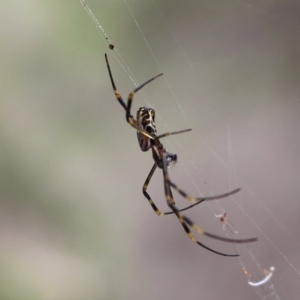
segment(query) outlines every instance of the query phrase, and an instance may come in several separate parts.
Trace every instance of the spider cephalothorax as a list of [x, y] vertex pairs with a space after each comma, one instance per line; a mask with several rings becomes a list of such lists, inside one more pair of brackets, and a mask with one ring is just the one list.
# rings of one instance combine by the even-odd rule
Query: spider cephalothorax
[[[116, 99], [125, 110], [126, 120], [129, 124], [131, 126], [137, 130], [137, 136], [140, 147], [142, 151], [148, 151], [151, 147], [154, 164], [143, 185], [143, 193], [149, 202], [156, 214], [160, 216], [164, 215], [175, 214], [190, 239], [194, 242], [206, 249], [217, 254], [225, 256], [238, 256], [238, 254], [227, 254], [211, 249], [196, 239], [190, 229], [194, 229], [198, 233], [210, 237], [214, 239], [232, 243], [247, 243], [256, 241], [256, 238], [242, 239], [236, 239], [220, 237], [203, 230], [189, 218], [182, 214], [182, 211], [186, 210], [207, 200], [212, 200], [224, 198], [232, 195], [240, 191], [240, 189], [236, 189], [222, 195], [195, 198], [188, 195], [170, 180], [168, 173], [168, 167], [172, 166], [177, 160], [177, 155], [167, 152], [160, 140], [162, 138], [172, 135], [189, 131], [192, 129], [183, 130], [157, 135], [157, 132], [155, 124], [155, 113], [154, 109], [141, 106], [137, 112], [136, 120], [131, 114], [131, 107], [134, 95], [139, 90], [162, 74], [153, 77], [134, 89], [129, 95], [126, 104], [117, 90], [114, 82], [106, 53], [105, 56], [106, 62], [111, 82]], [[165, 196], [167, 204], [172, 211], [164, 213], [157, 208], [147, 191], [149, 183], [157, 167], [162, 168], [163, 175]], [[175, 206], [175, 202], [172, 194], [171, 187], [192, 204], [185, 208], [179, 209]]]

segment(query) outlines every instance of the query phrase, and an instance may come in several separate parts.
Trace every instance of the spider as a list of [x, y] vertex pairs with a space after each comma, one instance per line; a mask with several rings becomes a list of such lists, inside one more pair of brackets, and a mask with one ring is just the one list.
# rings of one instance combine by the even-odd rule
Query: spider
[[[150, 82], [164, 74], [159, 74], [153, 77], [134, 89], [128, 96], [126, 104], [119, 93], [116, 87], [106, 53], [105, 58], [109, 75], [114, 93], [116, 98], [120, 104], [125, 110], [125, 117], [128, 124], [137, 130], [137, 137], [141, 150], [145, 152], [151, 149], [154, 162], [153, 166], [144, 183], [142, 190], [144, 195], [157, 215], [160, 216], [164, 215], [175, 214], [189, 238], [202, 247], [210, 251], [219, 255], [232, 257], [239, 256], [238, 254], [227, 254], [213, 250], [196, 239], [190, 228], [194, 230], [199, 234], [204, 235], [217, 240], [233, 243], [248, 243], [256, 241], [258, 238], [238, 239], [233, 239], [218, 236], [205, 231], [196, 224], [189, 218], [182, 214], [182, 211], [186, 210], [207, 200], [214, 200], [224, 198], [232, 195], [240, 191], [240, 188], [231, 191], [220, 195], [196, 198], [188, 195], [170, 180], [168, 173], [168, 168], [175, 164], [178, 156], [167, 151], [159, 140], [165, 137], [190, 131], [192, 129], [187, 129], [158, 135], [155, 123], [155, 110], [147, 107], [139, 107], [136, 118], [131, 115], [131, 108], [134, 95], [137, 92]], [[157, 167], [161, 168], [163, 173], [164, 189], [167, 204], [172, 211], [164, 213], [159, 210], [147, 192], [147, 188]], [[171, 187], [187, 200], [193, 204], [182, 209], [177, 208], [172, 194]]]

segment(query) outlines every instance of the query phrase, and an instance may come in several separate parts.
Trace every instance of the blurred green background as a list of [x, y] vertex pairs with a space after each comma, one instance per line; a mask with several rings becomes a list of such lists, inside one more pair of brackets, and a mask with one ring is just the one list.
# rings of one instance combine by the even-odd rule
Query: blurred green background
[[[117, 61], [79, 1], [12, 0], [0, 2], [1, 71], [0, 150], [0, 196], [0, 299], [254, 299], [259, 298], [253, 288], [248, 287], [238, 260], [220, 257], [198, 248], [186, 238], [177, 221], [173, 217], [157, 218], [142, 194], [142, 185], [153, 163], [150, 154], [139, 151], [135, 131], [126, 124], [122, 107], [115, 101], [104, 60], [104, 52], [108, 54], [117, 87], [125, 100], [134, 85]], [[265, 233], [296, 268], [300, 270], [299, 249], [299, 153], [300, 7], [296, 1], [189, 1], [86, 0], [135, 77], [140, 83], [163, 71], [164, 77], [156, 81], [135, 97], [133, 110], [148, 103], [156, 108], [159, 133], [193, 127], [193, 132], [163, 141], [169, 150], [178, 153], [180, 162], [170, 174], [177, 184], [193, 195], [225, 192], [238, 186], [243, 186], [243, 192], [238, 198], [261, 232], [227, 200], [224, 204], [228, 214], [236, 214], [234, 223], [242, 237], [259, 236], [261, 240], [251, 248], [265, 269], [274, 264], [284, 278], [278, 292], [290, 299], [299, 294], [299, 276], [266, 239]], [[193, 216], [207, 230], [222, 235], [222, 230], [208, 207], [196, 209]], [[149, 187], [150, 193], [160, 207], [165, 208], [161, 176], [158, 171]], [[205, 239], [207, 244], [219, 251], [232, 253], [233, 247]]]

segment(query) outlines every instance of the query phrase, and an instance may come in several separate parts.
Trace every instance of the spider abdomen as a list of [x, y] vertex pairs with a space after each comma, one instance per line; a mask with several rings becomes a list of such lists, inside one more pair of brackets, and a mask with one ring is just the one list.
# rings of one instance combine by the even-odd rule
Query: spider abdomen
[[[157, 134], [156, 126], [154, 122], [155, 120], [155, 110], [151, 108], [145, 107], [140, 107], [137, 112], [137, 125], [141, 128], [147, 132], [152, 136], [155, 137]], [[152, 144], [151, 139], [142, 133], [138, 131], [137, 136], [140, 147], [142, 151], [147, 151], [151, 148]]]

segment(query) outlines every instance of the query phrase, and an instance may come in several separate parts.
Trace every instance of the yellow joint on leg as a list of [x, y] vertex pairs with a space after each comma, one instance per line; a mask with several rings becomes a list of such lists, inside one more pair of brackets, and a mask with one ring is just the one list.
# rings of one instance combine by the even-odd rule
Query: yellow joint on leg
[[164, 215], [157, 209], [155, 209], [155, 213], [159, 216], [160, 216]]
[[198, 242], [197, 241], [194, 236], [190, 231], [188, 234], [189, 238], [194, 242]]
[[194, 223], [191, 227], [200, 234], [204, 234], [204, 232], [200, 227], [195, 224]]
[[173, 198], [170, 197], [170, 195], [167, 195], [166, 199], [167, 197], [167, 203], [170, 204], [174, 204], [175, 203]]

